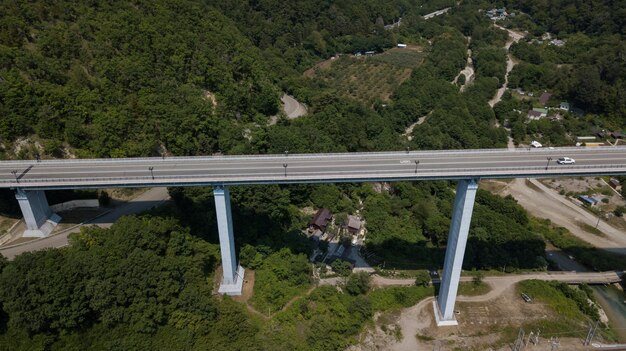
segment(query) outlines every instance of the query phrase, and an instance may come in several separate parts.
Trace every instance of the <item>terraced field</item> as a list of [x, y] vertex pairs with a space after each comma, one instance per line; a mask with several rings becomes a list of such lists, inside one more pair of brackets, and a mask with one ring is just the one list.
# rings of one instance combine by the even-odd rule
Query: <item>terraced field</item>
[[323, 80], [339, 94], [372, 105], [376, 100], [389, 101], [395, 89], [404, 81], [410, 77], [412, 70], [421, 64], [425, 56], [419, 49], [402, 49], [394, 48], [383, 53], [370, 56], [342, 56], [331, 61], [326, 61], [322, 64], [318, 64], [308, 75]]

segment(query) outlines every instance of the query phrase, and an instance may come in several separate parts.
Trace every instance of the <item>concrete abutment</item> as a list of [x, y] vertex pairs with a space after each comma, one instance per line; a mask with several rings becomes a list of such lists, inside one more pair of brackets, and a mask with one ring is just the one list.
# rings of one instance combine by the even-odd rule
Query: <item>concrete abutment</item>
[[16, 191], [16, 198], [18, 201], [27, 229], [23, 232], [23, 237], [47, 237], [57, 224], [61, 221], [61, 217], [54, 213], [53, 213], [48, 204], [47, 199], [43, 190], [25, 190], [17, 188]]

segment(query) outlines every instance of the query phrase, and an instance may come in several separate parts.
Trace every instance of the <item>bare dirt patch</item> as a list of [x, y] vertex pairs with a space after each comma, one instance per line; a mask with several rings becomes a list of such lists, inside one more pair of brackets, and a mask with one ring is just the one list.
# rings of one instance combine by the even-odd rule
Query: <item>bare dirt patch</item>
[[242, 295], [233, 297], [233, 300], [247, 304], [250, 298], [252, 297], [255, 280], [255, 271], [250, 269], [245, 269], [244, 281], [242, 291]]
[[106, 191], [108, 193], [112, 200], [127, 201], [131, 200], [149, 190], [151, 188], [116, 188], [112, 189], [102, 189], [102, 191]]
[[326, 70], [330, 68], [332, 64], [336, 59], [337, 58], [333, 57], [324, 61], [322, 61], [316, 64], [312, 67], [308, 69], [304, 72], [304, 76], [311, 78], [313, 78], [317, 72], [324, 70]]
[[0, 216], [0, 235], [1, 235], [6, 232], [10, 228], [17, 222], [19, 221], [19, 218], [14, 218], [2, 216]]
[[590, 177], [584, 178], [564, 178], [544, 179], [540, 181], [547, 186], [560, 192], [562, 191], [565, 193], [583, 193], [595, 189], [600, 189], [604, 188], [604, 184], [600, 178], [596, 178]]
[[578, 195], [584, 194], [592, 197], [600, 201], [590, 209], [597, 215], [608, 221], [612, 225], [620, 229], [626, 229], [626, 217], [614, 217], [613, 212], [617, 207], [626, 205], [626, 201], [618, 192], [611, 188], [603, 178], [596, 177], [567, 178], [545, 179], [540, 182], [546, 186], [551, 188], [563, 195], [569, 196], [577, 200]]
[[495, 179], [493, 180], [481, 180], [479, 186], [481, 189], [486, 190], [493, 193], [499, 193], [503, 190], [509, 185], [512, 180], [507, 179], [501, 180], [503, 179]]
[[[453, 327], [437, 327], [434, 322], [432, 302], [433, 298], [425, 299], [413, 307], [394, 313], [375, 316], [375, 325], [368, 328], [359, 338], [360, 344], [349, 348], [350, 351], [371, 350], [396, 350], [400, 351], [419, 350], [510, 350], [520, 327], [526, 323], [554, 317], [555, 313], [539, 303], [525, 303], [518, 295], [515, 285], [511, 285], [498, 298], [481, 302], [457, 302], [457, 320], [460, 325]], [[580, 339], [574, 338], [560, 338], [561, 349], [574, 350], [584, 350]], [[532, 346], [532, 350], [552, 350], [548, 337], [540, 339], [539, 345]], [[402, 331], [402, 339], [398, 341], [396, 336], [398, 328]]]

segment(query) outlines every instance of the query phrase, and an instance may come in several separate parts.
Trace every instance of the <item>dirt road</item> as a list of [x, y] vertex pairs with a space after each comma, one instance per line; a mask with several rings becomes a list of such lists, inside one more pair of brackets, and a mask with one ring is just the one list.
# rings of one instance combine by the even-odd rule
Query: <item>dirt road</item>
[[[467, 58], [466, 65], [463, 70], [461, 70], [452, 83], [456, 84], [460, 76], [463, 75], [465, 76], [465, 80], [464, 84], [460, 88], [460, 92], [464, 92], [468, 86], [472, 84], [475, 76], [475, 72], [473, 66], [473, 61], [471, 57], [472, 53], [472, 49], [467, 49]], [[468, 37], [468, 42], [471, 42], [471, 37]]]
[[[530, 186], [526, 184], [526, 179], [515, 179], [502, 191], [504, 195], [511, 194], [532, 216], [549, 219], [554, 223], [567, 229], [574, 235], [596, 247], [626, 255], [626, 233], [610, 225], [602, 220], [598, 221], [598, 217], [570, 201], [563, 196], [534, 179], [529, 179]], [[581, 222], [594, 227], [598, 224], [597, 229], [606, 235], [606, 238], [583, 230], [577, 223]]]
[[[402, 339], [391, 337], [379, 327], [369, 331], [361, 338], [366, 343], [349, 348], [353, 351], [378, 350], [384, 349], [374, 345], [383, 345], [385, 350], [406, 351], [433, 349], [432, 341], [417, 339], [416, 335], [424, 335], [424, 331], [431, 329], [430, 332], [439, 333], [435, 339], [458, 342], [457, 346], [466, 342], [472, 342], [489, 343], [489, 336], [480, 336], [472, 341], [472, 337], [462, 333], [457, 334], [454, 330], [434, 327], [433, 314], [433, 304], [434, 297], [428, 297], [414, 306], [402, 310], [398, 316], [392, 318], [391, 324], [402, 332]], [[457, 296], [458, 307], [462, 312], [463, 318], [459, 319], [460, 327], [465, 333], [469, 333], [467, 330], [475, 327], [475, 322], [472, 315], [463, 306], [463, 302], [479, 303], [472, 305], [478, 312], [490, 309], [501, 309], [503, 314], [498, 317], [503, 321], [518, 320], [529, 320], [542, 317], [533, 316], [533, 312], [525, 311], [529, 307], [523, 304], [514, 287], [518, 282], [529, 279], [550, 280], [564, 280], [581, 274], [567, 272], [541, 272], [535, 273], [485, 277], [483, 281], [492, 288], [487, 294], [476, 296]], [[374, 276], [372, 281], [380, 286], [409, 285], [413, 283], [413, 279], [394, 279]], [[471, 277], [462, 277], [461, 281], [471, 281]], [[594, 273], [583, 273], [582, 275], [591, 277]], [[484, 322], [485, 316], [479, 315], [483, 320], [478, 322], [479, 325]], [[495, 305], [492, 307], [484, 307], [485, 303]], [[596, 273], [601, 275], [610, 273]], [[524, 311], [531, 316], [526, 316]], [[480, 338], [484, 338], [481, 342]]]
[[79, 232], [81, 227], [85, 225], [97, 225], [101, 227], [108, 228], [120, 218], [125, 215], [135, 214], [143, 212], [161, 204], [169, 199], [169, 195], [166, 188], [151, 188], [122, 206], [118, 207], [103, 215], [88, 222], [80, 224], [67, 230], [51, 236], [0, 249], [0, 253], [9, 259], [12, 259], [16, 256], [24, 252], [39, 250], [54, 247], [62, 247], [68, 245], [68, 236], [70, 233]]
[[307, 112], [306, 107], [291, 96], [286, 94], [285, 94], [280, 98], [284, 105], [283, 109], [288, 118], [293, 119], [305, 115]]
[[493, 99], [489, 101], [489, 104], [492, 108], [496, 104], [501, 100], [504, 93], [507, 88], [508, 82], [508, 76], [511, 71], [514, 67], [516, 63], [513, 60], [512, 55], [508, 52], [510, 47], [513, 43], [518, 41], [524, 37], [524, 34], [502, 27], [498, 25], [494, 25], [498, 28], [507, 31], [509, 35], [509, 39], [506, 43], [504, 47], [507, 52], [507, 64], [505, 76], [505, 81], [501, 88], [497, 90], [496, 94]]

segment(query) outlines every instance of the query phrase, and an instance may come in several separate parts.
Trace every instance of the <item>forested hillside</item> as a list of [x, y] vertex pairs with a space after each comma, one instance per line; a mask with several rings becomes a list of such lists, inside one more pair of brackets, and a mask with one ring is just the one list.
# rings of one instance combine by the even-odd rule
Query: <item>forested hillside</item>
[[[0, 49], [2, 79], [0, 83], [1, 109], [0, 136], [5, 140], [34, 133], [49, 141], [48, 150], [56, 154], [59, 142], [66, 142], [86, 155], [103, 156], [155, 155], [162, 146], [174, 154], [210, 153], [218, 149], [219, 128], [228, 128], [230, 119], [253, 119], [256, 114], [276, 114], [279, 90], [274, 83], [274, 74], [261, 58], [260, 51], [221, 13], [202, 3], [191, 1], [136, 2], [118, 1], [109, 4], [97, 2], [92, 4], [61, 1], [55, 4], [8, 2], [2, 5]], [[216, 106], [206, 97], [207, 91], [215, 95]]]
[[[598, 116], [597, 120], [578, 124], [571, 120], [566, 127], [567, 132], [588, 132], [590, 125], [603, 125], [604, 128], [621, 129], [626, 125], [626, 98], [626, 61], [625, 57], [626, 47], [626, 1], [526, 1], [505, 1], [510, 11], [524, 11], [521, 15], [511, 20], [509, 26], [529, 31], [529, 38], [512, 46], [511, 51], [521, 61], [511, 74], [511, 88], [519, 87], [526, 90], [546, 89], [564, 100], [570, 101], [577, 107]], [[563, 46], [551, 45], [548, 38], [544, 44], [542, 38], [548, 34], [565, 42]], [[537, 38], [531, 43], [532, 36]]]
[[[0, 135], [2, 143], [35, 134], [44, 141], [45, 153], [58, 157], [62, 155], [63, 142], [74, 149], [78, 156], [122, 156], [155, 155], [166, 152], [178, 155], [209, 154], [219, 150], [236, 152], [236, 144], [242, 141], [240, 123], [259, 121], [278, 112], [279, 87], [276, 67], [302, 67], [331, 52], [357, 47], [364, 48], [390, 46], [391, 40], [381, 27], [374, 32], [378, 18], [392, 20], [413, 5], [397, 6], [389, 4], [381, 11], [368, 11], [384, 2], [374, 1], [370, 4], [355, 4], [341, 8], [304, 1], [286, 4], [260, 3], [255, 6], [241, 2], [220, 2], [180, 1], [88, 3], [56, 2], [52, 4], [41, 1], [33, 3], [4, 2], [0, 23], [0, 112], [4, 116], [0, 122]], [[335, 39], [348, 43], [343, 47], [327, 44]], [[337, 11], [345, 23], [337, 22]]]
[[[435, 0], [255, 1], [222, 0], [50, 2], [0, 2], [0, 158], [106, 157], [235, 154], [293, 153], [506, 147], [509, 132], [498, 124], [510, 126], [516, 142], [537, 134], [556, 145], [569, 145], [575, 132], [624, 128], [624, 1], [509, 1], [499, 2]], [[236, 245], [241, 264], [257, 273], [249, 306], [212, 294], [220, 260], [212, 188], [171, 188], [172, 204], [143, 217], [127, 217], [109, 229], [88, 228], [73, 237], [70, 247], [21, 255], [10, 263], [0, 256], [0, 346], [13, 350], [206, 350], [341, 350], [350, 345], [375, 312], [411, 306], [433, 290], [421, 287], [370, 290], [365, 277], [349, 276], [345, 290], [328, 287], [311, 290], [310, 241], [301, 233], [310, 219], [301, 209], [327, 207], [340, 219], [359, 210], [368, 231], [366, 245], [372, 265], [413, 269], [435, 269], [442, 266], [454, 196], [454, 183], [442, 181], [420, 183], [293, 185], [239, 186], [231, 188]], [[606, 258], [545, 223], [532, 220], [513, 198], [501, 198], [481, 190], [478, 195], [463, 269], [545, 270], [545, 239], [576, 252], [579, 261], [612, 270], [621, 257]], [[539, 91], [550, 88], [556, 98], [570, 99], [594, 115], [528, 123], [519, 109], [532, 104], [515, 99], [509, 91], [493, 109], [488, 103], [505, 81], [507, 32], [495, 27], [483, 10], [503, 4], [522, 14], [506, 25], [540, 35], [549, 30], [569, 39], [565, 47], [539, 46], [523, 41], [512, 45], [509, 53], [520, 62], [509, 75], [509, 87]], [[358, 77], [336, 74], [349, 59], [354, 71], [385, 59], [385, 55], [339, 58], [329, 72], [352, 84], [302, 74], [316, 63], [364, 51], [386, 52], [400, 42], [420, 49], [401, 81], [386, 81], [384, 102], [376, 93], [361, 100], [341, 90], [354, 85], [369, 89]], [[290, 120], [281, 112], [280, 95], [287, 92], [308, 106], [308, 115]], [[12, 191], [0, 192], [0, 213], [16, 214], [18, 210]], [[423, 14], [451, 6], [446, 14], [425, 21]], [[468, 57], [473, 61], [473, 80], [464, 85]]]

